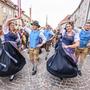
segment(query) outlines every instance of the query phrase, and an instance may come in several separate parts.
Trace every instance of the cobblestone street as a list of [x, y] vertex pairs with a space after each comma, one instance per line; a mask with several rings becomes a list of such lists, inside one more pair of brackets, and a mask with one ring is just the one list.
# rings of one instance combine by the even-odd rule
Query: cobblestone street
[[[23, 51], [23, 55], [25, 56], [27, 63], [23, 69], [18, 73], [17, 73], [15, 78], [11, 83], [8, 78], [9, 77], [3, 78], [1, 76], [0, 81], [0, 90], [90, 90], [90, 59], [89, 61], [90, 56], [87, 56], [87, 62], [85, 62], [82, 72], [83, 74], [81, 77], [79, 76], [76, 77], [71, 79], [65, 79], [61, 81], [59, 78], [53, 76], [47, 72], [46, 68], [45, 64], [46, 66], [45, 55], [45, 50], [43, 50], [43, 52], [40, 56], [40, 62], [38, 64], [38, 71], [36, 75], [34, 76], [31, 75], [31, 65], [28, 55], [27, 51]], [[52, 49], [51, 48], [52, 52], [51, 50], [49, 57], [53, 54], [54, 50]]]

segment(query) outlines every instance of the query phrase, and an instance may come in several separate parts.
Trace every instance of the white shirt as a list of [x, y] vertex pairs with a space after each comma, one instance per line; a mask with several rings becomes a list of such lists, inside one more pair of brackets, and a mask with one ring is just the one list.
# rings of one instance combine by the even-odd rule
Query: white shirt
[[[42, 39], [42, 43], [46, 43], [46, 39], [43, 33], [41, 32], [40, 31], [39, 37], [43, 38]], [[32, 30], [30, 28], [24, 27], [24, 30], [30, 35]]]
[[9, 27], [7, 26], [3, 26], [3, 33], [6, 34], [9, 32]]
[[4, 35], [1, 35], [0, 37], [2, 42], [4, 42]]

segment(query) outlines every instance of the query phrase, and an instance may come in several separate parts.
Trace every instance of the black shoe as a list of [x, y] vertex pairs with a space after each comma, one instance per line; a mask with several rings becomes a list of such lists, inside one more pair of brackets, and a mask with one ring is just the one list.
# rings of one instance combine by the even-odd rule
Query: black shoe
[[82, 76], [82, 74], [81, 70], [78, 70], [78, 75], [81, 76]]
[[37, 65], [35, 63], [32, 69], [32, 75], [35, 75], [37, 72]]
[[33, 66], [32, 71], [34, 71], [34, 67]]
[[40, 58], [38, 58], [37, 60], [39, 63], [40, 59]]
[[15, 76], [16, 75], [11, 75], [9, 81], [13, 81], [13, 80]]
[[35, 71], [32, 71], [32, 75], [35, 75], [37, 72], [37, 70], [33, 70]]
[[45, 57], [45, 60], [47, 60], [47, 57]]
[[63, 80], [62, 76], [60, 79]]

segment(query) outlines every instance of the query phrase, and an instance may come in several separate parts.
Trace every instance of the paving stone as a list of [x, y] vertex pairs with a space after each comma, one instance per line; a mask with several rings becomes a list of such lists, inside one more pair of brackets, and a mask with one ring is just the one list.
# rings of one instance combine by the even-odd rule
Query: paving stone
[[[34, 76], [33, 77], [31, 73], [32, 67], [30, 66], [32, 66], [30, 61], [29, 58], [27, 51], [28, 50], [26, 50], [21, 53], [25, 56], [27, 64], [25, 66], [21, 71], [17, 73], [15, 79], [11, 82], [9, 81], [9, 77], [5, 77], [5, 78], [0, 77], [0, 90], [90, 90], [90, 59], [89, 61], [90, 57], [90, 56], [87, 56], [87, 58], [83, 67], [82, 72], [83, 75], [82, 76], [78, 76], [74, 78], [60, 80], [60, 79], [50, 74], [46, 69], [46, 64], [47, 60], [46, 62], [45, 57], [46, 53], [44, 49], [41, 55], [40, 53], [40, 60], [38, 64], [38, 71], [36, 75]], [[48, 56], [48, 58], [54, 53], [54, 49], [52, 48], [50, 49], [51, 51]]]

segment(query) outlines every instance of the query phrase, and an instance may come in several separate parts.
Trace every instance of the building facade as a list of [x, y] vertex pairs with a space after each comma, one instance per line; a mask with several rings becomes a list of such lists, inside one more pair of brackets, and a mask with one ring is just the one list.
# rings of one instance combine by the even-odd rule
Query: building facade
[[63, 29], [61, 28], [65, 27], [65, 23], [69, 21], [74, 21], [75, 26], [77, 27], [81, 27], [88, 21], [90, 21], [90, 0], [81, 0], [80, 4], [79, 5], [75, 11], [74, 10], [73, 14], [68, 16], [68, 18], [65, 17], [58, 25], [59, 29]]
[[[16, 5], [10, 0], [0, 0], [0, 25], [4, 25], [3, 24], [8, 18], [12, 18], [13, 17], [18, 16], [18, 9], [17, 5]], [[23, 19], [27, 21], [25, 22], [29, 22], [29, 18], [26, 14], [22, 13], [22, 17], [25, 17]], [[21, 25], [21, 22], [19, 21], [15, 22], [19, 25]]]
[[0, 0], [0, 24], [3, 24], [6, 19], [12, 17], [14, 17], [16, 13], [15, 14], [16, 9], [16, 5], [15, 5], [9, 0]]
[[75, 26], [80, 27], [84, 25], [89, 19], [90, 21], [90, 0], [81, 0], [80, 5], [78, 7], [70, 17], [70, 20], [73, 21], [74, 21], [75, 25]]

